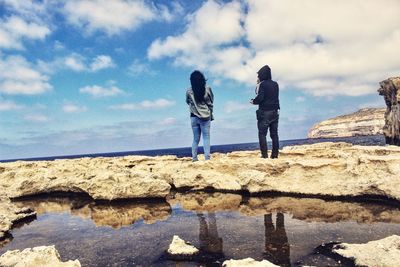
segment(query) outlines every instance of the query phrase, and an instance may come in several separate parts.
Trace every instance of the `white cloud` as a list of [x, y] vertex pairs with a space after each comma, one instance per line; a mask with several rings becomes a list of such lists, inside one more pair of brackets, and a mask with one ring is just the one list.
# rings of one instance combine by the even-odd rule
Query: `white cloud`
[[128, 73], [133, 76], [148, 75], [154, 75], [155, 73], [155, 71], [151, 69], [149, 65], [145, 63], [141, 63], [138, 59], [135, 59], [128, 69]]
[[90, 64], [88, 63], [89, 59], [80, 54], [76, 53], [72, 53], [66, 56], [57, 58], [54, 60], [49, 62], [39, 61], [38, 65], [41, 70], [47, 73], [53, 73], [59, 70], [68, 69], [77, 72], [96, 72], [103, 69], [116, 67], [113, 60], [110, 56], [106, 55], [99, 55], [93, 58]]
[[147, 100], [145, 100], [139, 103], [131, 103], [116, 105], [108, 107], [111, 109], [118, 110], [134, 110], [155, 109], [160, 109], [168, 107], [175, 105], [175, 103], [176, 102], [161, 98], [153, 101]]
[[6, 58], [0, 58], [0, 92], [7, 94], [14, 95], [18, 94], [29, 95], [41, 94], [52, 89], [52, 86], [48, 83], [49, 77], [37, 70], [37, 68], [30, 63], [24, 58], [20, 56], [10, 56]]
[[178, 35], [155, 40], [148, 50], [148, 57], [153, 60], [171, 56], [176, 64], [196, 68], [205, 69], [214, 76], [227, 78], [253, 85], [257, 69], [266, 64], [271, 66], [274, 78], [285, 84], [284, 88], [296, 88], [313, 95], [322, 96], [344, 95], [355, 96], [375, 93], [379, 81], [397, 73], [400, 68], [400, 61], [398, 57], [398, 47], [400, 47], [400, 17], [398, 13], [400, 2], [396, 0], [376, 1], [372, 0], [360, 1], [356, 0], [352, 1], [343, 0], [333, 1], [308, 0], [307, 4], [294, 0], [247, 0], [241, 5], [238, 0], [224, 4], [209, 0], [196, 12], [186, 17], [188, 21], [186, 31]]
[[94, 97], [107, 97], [119, 95], [124, 93], [124, 91], [115, 86], [112, 86], [108, 88], [95, 85], [91, 86], [86, 86], [79, 89], [79, 92], [83, 94], [88, 94], [93, 96]]
[[68, 104], [68, 103], [63, 105], [62, 110], [66, 113], [79, 113], [84, 112], [88, 109], [84, 106], [79, 106], [72, 104]]
[[32, 122], [37, 122], [42, 123], [50, 121], [49, 117], [46, 116], [42, 114], [30, 114], [32, 115], [27, 115], [23, 118], [27, 121]]
[[227, 101], [224, 106], [224, 109], [225, 113], [231, 113], [239, 111], [248, 110], [254, 108], [254, 107], [252, 104], [248, 103], [242, 103], [234, 101]]
[[160, 6], [161, 10], [157, 10], [155, 5], [148, 5], [145, 1], [141, 0], [131, 1], [133, 0], [115, 0], [111, 1], [107, 0], [70, 0], [66, 2], [64, 9], [68, 21], [72, 24], [85, 29], [90, 32], [100, 30], [105, 32], [110, 35], [117, 34], [125, 30], [134, 30], [144, 23], [161, 18], [165, 20], [170, 20], [172, 15], [165, 6]]
[[0, 100], [0, 111], [4, 111], [17, 110], [22, 108], [23, 106], [17, 104], [11, 101], [1, 101], [1, 98]]
[[95, 58], [94, 57], [92, 64], [91, 62], [90, 69], [95, 72], [102, 69], [115, 67], [115, 65], [111, 57], [107, 55], [100, 55]]
[[87, 70], [86, 69], [86, 66], [84, 62], [85, 60], [85, 58], [78, 54], [74, 53], [69, 56], [65, 57], [62, 62], [65, 67], [78, 72]]
[[166, 118], [158, 123], [159, 125], [166, 126], [171, 126], [176, 124], [177, 122], [178, 121], [174, 118], [171, 117], [167, 118]]
[[50, 34], [50, 30], [47, 26], [34, 22], [30, 22], [18, 16], [13, 15], [4, 19], [0, 19], [0, 48], [11, 49], [24, 49], [22, 41], [26, 39], [35, 40], [43, 40], [46, 36]]

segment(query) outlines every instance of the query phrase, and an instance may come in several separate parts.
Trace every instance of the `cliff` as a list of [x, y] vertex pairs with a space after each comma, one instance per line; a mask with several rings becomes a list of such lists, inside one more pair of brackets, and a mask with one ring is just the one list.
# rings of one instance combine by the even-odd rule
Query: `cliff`
[[315, 125], [309, 130], [308, 134], [308, 138], [326, 138], [343, 137], [360, 136], [382, 134], [385, 122], [384, 117], [386, 109], [382, 108], [365, 108], [350, 114], [340, 116], [323, 121]]
[[385, 114], [385, 124], [383, 128], [383, 133], [385, 137], [387, 144], [400, 146], [400, 77], [393, 77], [380, 82], [380, 88], [378, 89], [378, 93], [383, 96], [387, 107]]

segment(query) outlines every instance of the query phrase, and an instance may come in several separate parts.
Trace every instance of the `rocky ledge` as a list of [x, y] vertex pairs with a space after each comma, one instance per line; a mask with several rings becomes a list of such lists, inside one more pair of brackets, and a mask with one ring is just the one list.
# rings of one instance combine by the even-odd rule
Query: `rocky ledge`
[[80, 267], [81, 265], [78, 260], [63, 262], [61, 261], [60, 256], [58, 252], [54, 246], [39, 246], [41, 247], [29, 248], [25, 249], [22, 251], [16, 250], [12, 251], [8, 251], [0, 256], [0, 266], [7, 267], [24, 266], [28, 267], [31, 266], [66, 267]]
[[340, 116], [323, 121], [316, 124], [309, 130], [308, 134], [308, 138], [327, 138], [346, 137], [357, 136], [374, 135], [383, 134], [383, 130], [385, 123], [385, 108], [365, 108], [350, 114]]
[[0, 241], [6, 238], [9, 233], [9, 231], [17, 222], [31, 218], [35, 218], [37, 213], [28, 208], [22, 207], [18, 207], [14, 204], [10, 202], [8, 198], [0, 196]]
[[363, 196], [385, 198], [400, 200], [400, 148], [395, 146], [355, 146], [345, 143], [333, 143], [327, 142], [309, 145], [286, 147], [281, 151], [279, 159], [260, 159], [258, 151], [233, 152], [226, 154], [214, 153], [211, 161], [191, 162], [190, 158], [179, 158], [172, 156], [151, 157], [133, 156], [110, 158], [93, 158], [32, 162], [20, 161], [0, 164], [0, 195], [15, 198], [43, 193], [62, 192], [78, 192], [87, 194], [96, 200], [108, 200], [134, 198], [165, 198], [172, 188], [193, 190], [244, 191], [251, 193], [276, 192], [287, 194], [334, 197], [354, 197]]

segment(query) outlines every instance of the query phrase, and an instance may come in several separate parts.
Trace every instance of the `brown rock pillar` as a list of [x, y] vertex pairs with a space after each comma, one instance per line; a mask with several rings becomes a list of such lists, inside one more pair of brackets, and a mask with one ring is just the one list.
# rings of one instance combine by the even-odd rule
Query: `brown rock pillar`
[[383, 130], [384, 135], [386, 140], [386, 144], [395, 145], [400, 146], [400, 77], [393, 77], [380, 82], [380, 88], [378, 89], [379, 95], [383, 95], [387, 108], [385, 114], [385, 124]]

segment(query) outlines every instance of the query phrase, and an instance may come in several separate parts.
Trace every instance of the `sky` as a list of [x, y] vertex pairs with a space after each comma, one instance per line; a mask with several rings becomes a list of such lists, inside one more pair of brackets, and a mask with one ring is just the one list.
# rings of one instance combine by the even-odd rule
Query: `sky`
[[211, 145], [257, 142], [255, 107], [248, 100], [253, 98], [258, 69], [267, 64], [271, 67], [273, 79], [279, 83], [281, 108], [279, 130], [280, 140], [305, 138], [310, 127], [317, 122], [366, 107], [384, 107], [384, 100], [377, 92], [380, 81], [400, 74], [400, 0], [271, 0], [203, 1], [169, 0], [0, 0], [0, 160], [22, 158], [182, 147], [190, 147], [192, 139], [188, 108], [185, 102], [185, 93], [190, 84], [189, 75], [195, 69], [203, 72], [215, 96], [214, 120], [211, 126]]

